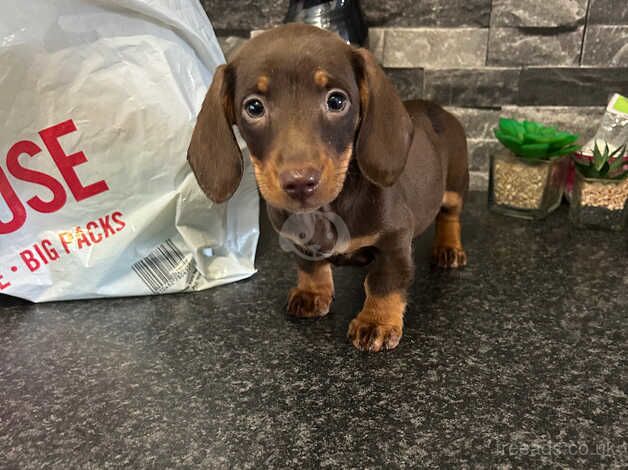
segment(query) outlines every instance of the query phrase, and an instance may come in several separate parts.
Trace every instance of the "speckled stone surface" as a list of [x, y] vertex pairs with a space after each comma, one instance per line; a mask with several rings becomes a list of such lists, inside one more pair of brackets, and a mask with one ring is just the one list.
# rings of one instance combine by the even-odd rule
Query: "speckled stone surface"
[[588, 0], [527, 0], [523, 3], [519, 0], [493, 0], [491, 14], [491, 25], [513, 27], [571, 27], [584, 23], [587, 12], [587, 6]]
[[386, 68], [458, 68], [481, 67], [485, 64], [489, 30], [477, 28], [369, 28], [369, 47], [378, 61]]
[[539, 66], [575, 66], [579, 64], [582, 41], [583, 41], [584, 25], [576, 28], [554, 31], [550, 28], [551, 34], [545, 28], [526, 28], [492, 27], [490, 31], [487, 61], [488, 65], [495, 66], [514, 66], [518, 65]]
[[[582, 64], [606, 67], [628, 67], [628, 25], [618, 26], [604, 26], [592, 25], [587, 28], [585, 36], [583, 48]], [[628, 92], [628, 79], [624, 79], [623, 86], [624, 93]]]
[[566, 467], [574, 468], [623, 467], [628, 464], [626, 352], [628, 348], [628, 249], [626, 235], [576, 230], [568, 225], [565, 207], [545, 221], [532, 223], [490, 214], [485, 209], [486, 194], [473, 194], [465, 212], [463, 233], [470, 259], [469, 268], [448, 274], [428, 268], [429, 234], [416, 244], [417, 274], [403, 340], [395, 351], [371, 355], [354, 350], [345, 339], [347, 325], [362, 303], [362, 270], [344, 267], [336, 271], [337, 299], [329, 316], [316, 322], [287, 319], [283, 309], [294, 275], [289, 256], [281, 252], [276, 238], [265, 225], [256, 276], [250, 280], [195, 294], [33, 305], [4, 297], [0, 301], [0, 468], [147, 468], [195, 467], [210, 468], [321, 467], [341, 468], [465, 466]]

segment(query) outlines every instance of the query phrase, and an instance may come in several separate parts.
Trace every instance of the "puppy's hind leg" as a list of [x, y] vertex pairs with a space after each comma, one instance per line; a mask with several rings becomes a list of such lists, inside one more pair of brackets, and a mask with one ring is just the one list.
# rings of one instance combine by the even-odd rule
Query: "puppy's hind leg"
[[467, 257], [461, 241], [461, 229], [460, 216], [463, 204], [463, 198], [459, 193], [452, 191], [445, 191], [440, 211], [436, 219], [436, 226], [435, 237], [433, 245], [432, 256], [433, 263], [443, 268], [459, 268], [467, 265]]

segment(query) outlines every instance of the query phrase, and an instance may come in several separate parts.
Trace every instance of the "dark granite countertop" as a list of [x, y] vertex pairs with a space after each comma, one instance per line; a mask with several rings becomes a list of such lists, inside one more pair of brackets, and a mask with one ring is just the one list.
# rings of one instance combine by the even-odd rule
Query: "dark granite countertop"
[[473, 194], [464, 215], [463, 233], [471, 264], [464, 271], [447, 273], [428, 268], [430, 233], [416, 242], [417, 274], [401, 345], [392, 352], [370, 354], [357, 352], [345, 339], [346, 327], [361, 305], [363, 272], [355, 267], [336, 269], [337, 299], [328, 318], [297, 322], [284, 314], [285, 297], [295, 277], [290, 256], [281, 252], [276, 237], [264, 223], [258, 262], [259, 273], [249, 280], [203, 292], [170, 296], [69, 302], [34, 305], [0, 296], [0, 468], [127, 468], [196, 466], [206, 468], [437, 466], [562, 466], [577, 468], [628, 466], [627, 400], [628, 246], [626, 235], [577, 230], [569, 226], [564, 207], [543, 222], [526, 222], [486, 213], [485, 194]]

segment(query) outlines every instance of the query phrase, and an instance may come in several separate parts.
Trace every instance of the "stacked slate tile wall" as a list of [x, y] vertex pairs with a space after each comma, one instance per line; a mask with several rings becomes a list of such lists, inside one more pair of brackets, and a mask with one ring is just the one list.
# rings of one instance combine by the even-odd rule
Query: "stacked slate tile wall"
[[[590, 138], [596, 129], [610, 94], [614, 92], [628, 93], [628, 0], [362, 0], [361, 5], [369, 25], [369, 46], [394, 82], [403, 98], [427, 98], [437, 100], [461, 118], [467, 131], [471, 156], [472, 187], [478, 189], [486, 187], [489, 153], [499, 147], [491, 133], [500, 115], [536, 120], [581, 134], [581, 141]], [[255, 30], [265, 29], [281, 23], [287, 10], [288, 0], [201, 0], [228, 55]]]

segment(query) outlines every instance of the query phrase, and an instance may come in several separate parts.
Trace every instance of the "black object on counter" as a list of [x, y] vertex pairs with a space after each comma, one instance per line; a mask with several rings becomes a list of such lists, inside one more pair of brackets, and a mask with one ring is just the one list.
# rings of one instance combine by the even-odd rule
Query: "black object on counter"
[[302, 22], [335, 32], [341, 36], [344, 40], [355, 45], [365, 45], [367, 37], [367, 30], [362, 12], [360, 8], [358, 0], [291, 0], [288, 12], [283, 23]]

